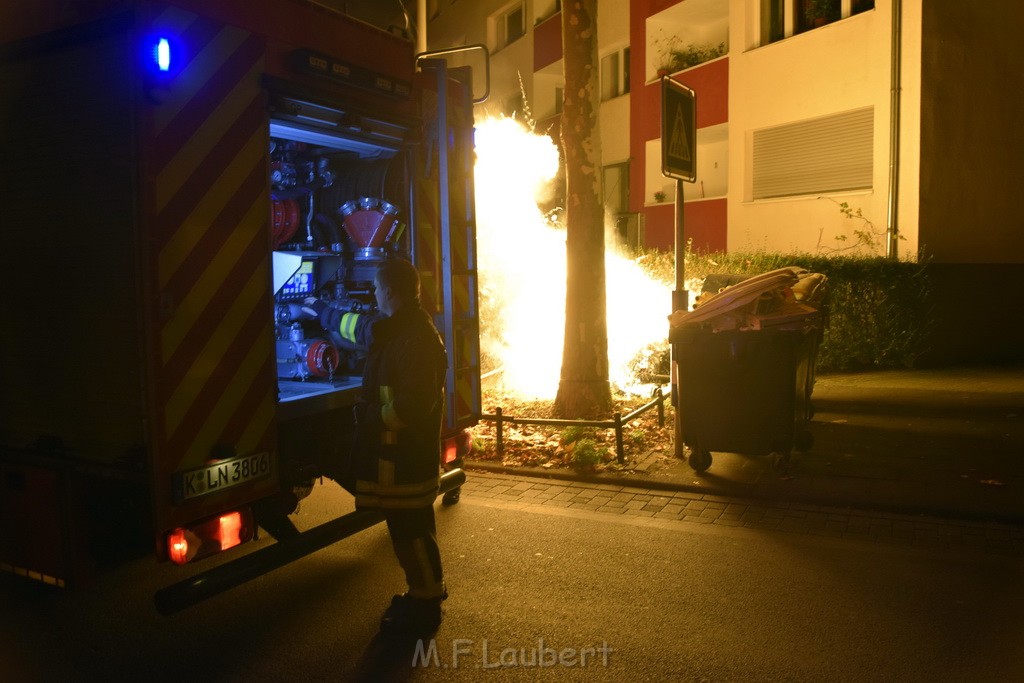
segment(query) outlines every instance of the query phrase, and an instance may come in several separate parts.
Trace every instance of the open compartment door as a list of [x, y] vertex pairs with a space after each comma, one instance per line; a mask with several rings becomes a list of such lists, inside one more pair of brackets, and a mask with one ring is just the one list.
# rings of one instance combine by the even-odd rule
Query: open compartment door
[[419, 269], [423, 287], [422, 304], [432, 315], [446, 345], [449, 368], [446, 383], [445, 431], [449, 432], [471, 426], [477, 422], [481, 411], [478, 285], [473, 170], [473, 115], [472, 86], [469, 69], [449, 69], [444, 59], [423, 59], [415, 83], [417, 99], [422, 105], [423, 137], [414, 168], [417, 178], [413, 243], [413, 259]]

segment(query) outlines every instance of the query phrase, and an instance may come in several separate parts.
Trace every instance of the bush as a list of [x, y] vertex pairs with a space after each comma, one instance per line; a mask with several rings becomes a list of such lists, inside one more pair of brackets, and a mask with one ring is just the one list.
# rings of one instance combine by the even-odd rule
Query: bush
[[[839, 371], [879, 368], [911, 367], [926, 350], [925, 345], [930, 330], [929, 279], [927, 264], [851, 255], [825, 256], [808, 254], [736, 253], [716, 253], [702, 254], [686, 252], [685, 274], [688, 285], [693, 281], [702, 281], [708, 274], [742, 274], [751, 276], [785, 266], [796, 265], [828, 276], [827, 324], [817, 361], [818, 370]], [[637, 259], [653, 276], [662, 279], [674, 268], [672, 255], [647, 252]]]
[[595, 440], [591, 438], [582, 438], [573, 442], [573, 446], [570, 461], [573, 467], [580, 469], [590, 469], [601, 463], [603, 459], [604, 449], [599, 448]]

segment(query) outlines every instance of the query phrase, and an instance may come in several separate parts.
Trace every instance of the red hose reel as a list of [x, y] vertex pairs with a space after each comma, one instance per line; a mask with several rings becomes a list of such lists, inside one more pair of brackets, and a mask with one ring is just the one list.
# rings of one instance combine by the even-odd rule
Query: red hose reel
[[277, 248], [291, 239], [299, 226], [301, 213], [299, 203], [294, 199], [271, 199], [271, 216], [273, 247]]

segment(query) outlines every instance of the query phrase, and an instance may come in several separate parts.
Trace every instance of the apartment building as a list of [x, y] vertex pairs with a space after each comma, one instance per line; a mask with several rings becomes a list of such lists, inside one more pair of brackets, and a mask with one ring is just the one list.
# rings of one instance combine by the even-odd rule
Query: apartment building
[[[660, 77], [666, 74], [696, 91], [697, 182], [683, 184], [685, 235], [697, 250], [765, 250], [829, 254], [855, 251], [931, 261], [936, 302], [936, 336], [942, 358], [977, 357], [979, 333], [994, 357], [1020, 358], [1024, 333], [966, 291], [999, 291], [1000, 306], [1024, 303], [1024, 224], [1014, 201], [1024, 136], [1017, 122], [1024, 113], [1024, 94], [1017, 86], [1024, 48], [1018, 37], [1024, 6], [1013, 0], [968, 3], [951, 0], [598, 0], [602, 105], [601, 120], [605, 204], [625, 240], [641, 247], [673, 248], [675, 182], [661, 175]], [[531, 117], [539, 130], [557, 135], [562, 85], [560, 0], [427, 0], [429, 46], [483, 43], [491, 52], [491, 96], [483, 110]], [[864, 220], [846, 216], [842, 204]]]

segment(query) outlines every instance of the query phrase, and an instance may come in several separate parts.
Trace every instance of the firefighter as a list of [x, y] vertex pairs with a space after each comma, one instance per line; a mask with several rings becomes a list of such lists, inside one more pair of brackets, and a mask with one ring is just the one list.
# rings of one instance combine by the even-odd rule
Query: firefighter
[[441, 602], [447, 597], [436, 536], [433, 503], [439, 491], [439, 449], [447, 360], [444, 345], [427, 312], [420, 306], [418, 272], [410, 262], [396, 258], [380, 264], [374, 280], [376, 303], [383, 317], [356, 321], [312, 298], [305, 303], [317, 313], [324, 329], [351, 335], [355, 329], [368, 348], [360, 400], [355, 409], [357, 428], [353, 456], [354, 492], [358, 508], [379, 508], [384, 514], [396, 556], [406, 576], [408, 592], [394, 597], [381, 622], [384, 630], [422, 633], [435, 631], [441, 622]]

